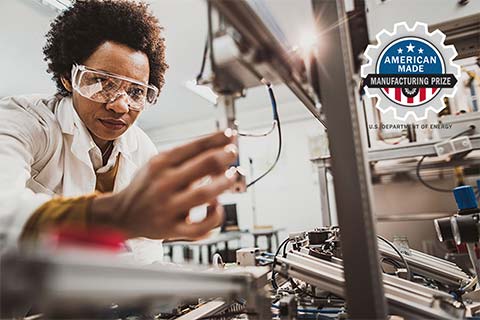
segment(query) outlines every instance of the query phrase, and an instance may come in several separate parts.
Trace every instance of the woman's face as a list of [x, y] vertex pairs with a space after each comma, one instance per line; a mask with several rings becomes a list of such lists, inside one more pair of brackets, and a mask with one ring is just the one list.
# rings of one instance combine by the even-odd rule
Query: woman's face
[[[140, 111], [129, 110], [127, 97], [121, 95], [111, 103], [100, 103], [87, 99], [74, 90], [72, 95], [74, 106], [78, 114], [90, 132], [96, 144], [100, 146], [121, 136], [135, 121], [139, 115]], [[149, 77], [149, 64], [148, 57], [142, 52], [134, 50], [127, 46], [113, 42], [107, 41], [98, 47], [90, 57], [82, 63], [87, 67], [132, 78], [144, 83], [148, 83]]]

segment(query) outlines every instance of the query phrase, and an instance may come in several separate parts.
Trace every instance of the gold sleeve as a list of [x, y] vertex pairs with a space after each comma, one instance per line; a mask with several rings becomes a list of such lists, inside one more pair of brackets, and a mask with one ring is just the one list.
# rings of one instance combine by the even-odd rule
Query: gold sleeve
[[59, 227], [73, 226], [78, 230], [87, 230], [91, 227], [103, 223], [95, 220], [90, 213], [90, 207], [93, 200], [100, 192], [105, 193], [113, 191], [115, 179], [119, 168], [119, 157], [118, 155], [115, 164], [109, 171], [102, 173], [96, 173], [96, 193], [73, 198], [61, 197], [55, 198], [47, 202], [40, 207], [31, 215], [23, 229], [20, 239], [20, 243], [31, 242], [36, 242], [40, 234], [52, 228]]
[[26, 241], [31, 242], [36, 242], [40, 234], [52, 228], [66, 226], [75, 226], [76, 229], [87, 229], [92, 223], [91, 218], [89, 213], [92, 200], [96, 197], [96, 193], [92, 194], [73, 198], [65, 198], [63, 197], [55, 198], [45, 203], [34, 212], [30, 217], [24, 227], [19, 241], [22, 243]]

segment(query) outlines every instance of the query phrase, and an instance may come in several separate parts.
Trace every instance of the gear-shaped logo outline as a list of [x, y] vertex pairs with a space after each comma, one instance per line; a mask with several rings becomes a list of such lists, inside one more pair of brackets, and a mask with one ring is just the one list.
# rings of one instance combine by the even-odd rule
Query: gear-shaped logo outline
[[[453, 74], [458, 80], [460, 76], [460, 67], [453, 62], [457, 55], [457, 51], [453, 45], [445, 45], [444, 43], [446, 36], [438, 29], [433, 32], [428, 32], [428, 24], [417, 21], [411, 29], [406, 22], [395, 23], [393, 33], [385, 29], [376, 35], [377, 45], [369, 45], [363, 54], [369, 61], [361, 66], [361, 77], [365, 78], [370, 74], [375, 74], [377, 61], [383, 50], [393, 42], [399, 39], [407, 37], [415, 37], [428, 42], [434, 46], [441, 54], [445, 63], [445, 68], [443, 72]], [[368, 98], [377, 97], [377, 102], [374, 106], [384, 114], [390, 111], [394, 113], [394, 118], [405, 121], [412, 116], [417, 121], [427, 119], [429, 110], [437, 114], [445, 108], [444, 97], [454, 97], [457, 88], [456, 84], [453, 88], [441, 88], [439, 93], [427, 103], [420, 106], [413, 107], [403, 106], [397, 103], [393, 102], [384, 94], [380, 88], [370, 88], [366, 85], [364, 88]]]

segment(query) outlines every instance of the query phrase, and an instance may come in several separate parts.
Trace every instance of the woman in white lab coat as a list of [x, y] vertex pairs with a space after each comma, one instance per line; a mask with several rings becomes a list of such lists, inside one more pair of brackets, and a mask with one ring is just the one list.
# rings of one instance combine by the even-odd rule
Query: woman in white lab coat
[[[58, 16], [51, 26], [44, 51], [49, 70], [58, 86], [58, 94], [48, 97], [31, 96], [9, 97], [0, 100], [0, 231], [4, 242], [16, 243], [26, 241], [35, 242], [44, 231], [67, 226], [87, 231], [99, 226], [121, 230], [128, 238], [143, 237], [158, 239], [177, 237], [201, 237], [222, 221], [222, 210], [215, 198], [234, 183], [235, 172], [225, 171], [236, 156], [232, 132], [218, 133], [162, 154], [157, 155], [153, 144], [141, 129], [134, 125], [136, 119], [146, 106], [155, 102], [164, 81], [165, 63], [165, 49], [160, 26], [145, 4], [128, 1], [92, 0], [78, 2]], [[201, 223], [191, 223], [188, 218], [188, 209], [206, 203], [210, 204], [207, 216]], [[207, 175], [213, 177], [210, 184], [197, 188], [191, 186], [195, 181]]]

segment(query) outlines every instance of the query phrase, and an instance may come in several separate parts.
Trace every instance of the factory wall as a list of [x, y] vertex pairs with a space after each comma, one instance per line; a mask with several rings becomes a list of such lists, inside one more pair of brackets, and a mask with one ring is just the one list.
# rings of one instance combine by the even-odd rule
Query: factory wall
[[[447, 193], [441, 193], [434, 191], [428, 189], [416, 180], [409, 180], [373, 185], [373, 202], [378, 221], [377, 226], [377, 232], [387, 238], [392, 239], [396, 236], [406, 236], [411, 247], [420, 250], [434, 254], [438, 254], [441, 247], [434, 228], [433, 219], [447, 216], [456, 211], [456, 207], [454, 199], [452, 195]], [[429, 182], [437, 187], [446, 189], [451, 188], [454, 184], [453, 178], [449, 178], [442, 180], [434, 179]]]
[[43, 61], [43, 56], [42, 49], [45, 43], [44, 36], [49, 28], [49, 21], [56, 16], [56, 12], [31, 0], [5, 0], [0, 2], [0, 41], [1, 45], [0, 58], [0, 97], [19, 94], [46, 93], [52, 93], [55, 89], [55, 85], [50, 79], [50, 75], [46, 73], [47, 65]]

